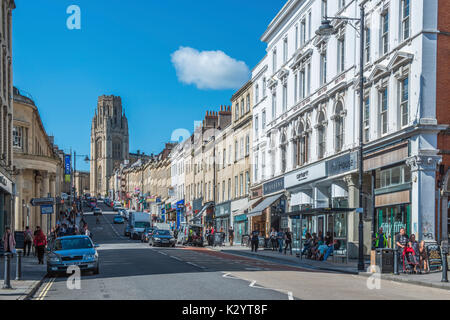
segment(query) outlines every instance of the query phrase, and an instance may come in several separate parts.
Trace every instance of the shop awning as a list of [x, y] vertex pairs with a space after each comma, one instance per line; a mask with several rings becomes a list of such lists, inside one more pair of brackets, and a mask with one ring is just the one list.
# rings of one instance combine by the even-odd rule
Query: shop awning
[[210, 203], [205, 204], [201, 211], [193, 217], [190, 221], [191, 222], [195, 220], [199, 220], [200, 218], [207, 209], [212, 205], [214, 204], [212, 202], [208, 202]]
[[283, 194], [279, 194], [277, 195], [271, 196], [265, 199], [259, 204], [250, 212], [248, 213], [248, 217], [252, 217], [261, 215], [263, 211], [283, 196]]

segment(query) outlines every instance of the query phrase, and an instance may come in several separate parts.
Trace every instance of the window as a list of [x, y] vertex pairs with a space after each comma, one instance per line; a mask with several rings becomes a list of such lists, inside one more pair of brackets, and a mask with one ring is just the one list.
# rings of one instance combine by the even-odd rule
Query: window
[[245, 156], [249, 156], [250, 152], [250, 137], [248, 134], [246, 137], [245, 155]]
[[276, 94], [275, 92], [272, 96], [272, 119], [275, 119], [276, 115]]
[[259, 101], [259, 88], [258, 83], [255, 87], [255, 103], [258, 103]]
[[251, 95], [247, 94], [246, 99], [246, 112], [249, 112], [250, 110], [250, 96]]
[[408, 39], [410, 35], [410, 0], [401, 0], [401, 8], [402, 22], [401, 20], [402, 38], [403, 40]]
[[400, 82], [400, 105], [401, 125], [403, 127], [407, 125], [408, 125], [409, 121], [409, 92], [408, 87], [409, 79], [408, 77], [401, 81]]
[[309, 41], [312, 37], [312, 14], [310, 11], [308, 14], [308, 39]]
[[345, 0], [338, 0], [338, 8], [341, 9], [345, 7]]
[[266, 179], [265, 178], [265, 169], [266, 163], [265, 159], [266, 159], [265, 155], [265, 151], [263, 150], [261, 154], [262, 154], [262, 168], [261, 172], [262, 176], [262, 180]]
[[265, 109], [262, 113], [262, 128], [264, 131], [266, 124], [266, 114]]
[[254, 125], [255, 129], [255, 135], [258, 136], [259, 125], [259, 121], [258, 116], [255, 116], [255, 120], [253, 121], [255, 121]]
[[288, 59], [288, 41], [287, 37], [285, 37], [283, 43], [283, 63], [286, 63]]
[[236, 102], [235, 111], [235, 120], [236, 122], [239, 118], [239, 104], [240, 103]]
[[263, 99], [266, 95], [266, 80], [267, 79], [263, 78], [263, 89], [262, 87], [263, 91], [262, 93], [263, 95]]
[[250, 176], [248, 171], [246, 171], [245, 176], [245, 194], [248, 195], [249, 193], [250, 180]]
[[405, 165], [401, 165], [403, 166], [399, 166], [383, 170], [376, 170], [375, 188], [377, 189], [390, 187], [407, 183], [411, 182], [411, 171], [409, 167]]
[[284, 145], [280, 147], [281, 153], [281, 172], [284, 173], [285, 173], [287, 167], [286, 162], [286, 146]]
[[370, 32], [370, 28], [366, 28], [365, 33], [365, 44], [364, 55], [365, 63], [369, 63], [370, 61], [370, 38], [371, 34]]
[[243, 116], [245, 111], [244, 109], [245, 107], [244, 100], [242, 97], [240, 106], [241, 110], [241, 117]]
[[320, 55], [320, 84], [322, 85], [326, 83], [327, 81], [326, 77], [327, 71], [327, 63], [326, 52], [324, 52], [324, 53]]
[[273, 51], [273, 72], [274, 74], [277, 70], [277, 52], [276, 47]]
[[245, 138], [241, 137], [240, 142], [240, 158], [241, 160], [244, 156], [244, 139]]
[[389, 47], [389, 11], [385, 11], [381, 17], [382, 21], [381, 42], [381, 50], [383, 55], [388, 53]]
[[321, 159], [324, 157], [325, 151], [326, 133], [325, 126], [324, 121], [325, 123], [325, 117], [323, 112], [320, 112], [318, 120], [318, 140], [317, 138], [318, 144], [318, 158]]
[[235, 195], [234, 195], [236, 199], [238, 196], [238, 176], [235, 176]]
[[243, 196], [243, 191], [244, 193], [243, 186], [243, 182], [244, 184], [243, 178], [243, 174], [240, 174], [240, 185], [239, 192], [239, 196]]
[[341, 73], [342, 72], [345, 70], [345, 39], [343, 38], [338, 40], [338, 44], [337, 49], [338, 50], [337, 55], [337, 73]]
[[238, 161], [238, 142], [239, 141], [235, 140], [235, 162]]
[[17, 148], [23, 149], [23, 127], [18, 126], [20, 127], [13, 126], [13, 145], [16, 149]]
[[327, 0], [322, 0], [321, 5], [321, 17], [326, 17], [327, 15]]
[[228, 165], [231, 165], [232, 159], [231, 160], [232, 154], [232, 147], [233, 146], [229, 145], [228, 154]]
[[295, 50], [299, 49], [298, 48], [298, 42], [299, 32], [299, 28], [297, 24], [295, 27]]
[[282, 108], [283, 106], [283, 111], [284, 113], [287, 109], [287, 84], [286, 84], [284, 85], [283, 86], [283, 103]]
[[388, 113], [388, 90], [389, 89], [385, 88], [380, 92], [380, 127], [382, 135], [387, 133], [388, 125], [387, 121]]
[[370, 131], [369, 132], [370, 128], [370, 99], [368, 96], [364, 101], [364, 117], [363, 121], [364, 137], [364, 142], [368, 142], [370, 137], [369, 135]]
[[225, 201], [225, 189], [226, 191], [225, 181], [223, 181], [222, 184], [222, 201]]
[[255, 156], [254, 174], [254, 181], [258, 181], [258, 174], [259, 158], [258, 153], [256, 153]]
[[303, 47], [305, 45], [306, 41], [306, 20], [305, 18], [301, 21], [300, 34], [300, 46]]
[[343, 109], [342, 103], [340, 102], [339, 102], [336, 107], [335, 114], [335, 148], [336, 152], [340, 152], [342, 150], [344, 138], [344, 120], [342, 115]]
[[310, 62], [307, 66], [307, 91], [306, 91], [308, 96], [310, 95], [311, 89], [311, 66]]
[[225, 168], [226, 162], [226, 149], [223, 149], [223, 168]]
[[306, 83], [305, 74], [305, 69], [302, 69], [300, 72], [300, 98], [303, 99], [306, 97], [306, 88], [305, 81]]
[[231, 198], [231, 180], [229, 177], [228, 182], [228, 195], [227, 199], [230, 200]]
[[294, 103], [297, 103], [298, 101], [298, 76], [299, 75], [295, 74], [294, 79]]

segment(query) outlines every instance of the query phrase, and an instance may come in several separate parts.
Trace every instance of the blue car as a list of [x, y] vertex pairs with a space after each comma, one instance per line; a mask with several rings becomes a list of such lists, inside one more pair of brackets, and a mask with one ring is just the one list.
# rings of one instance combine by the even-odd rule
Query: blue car
[[115, 217], [114, 215], [113, 222], [115, 224], [123, 224], [124, 222], [124, 218], [120, 215], [116, 215]]
[[95, 274], [99, 274], [99, 261], [98, 254], [96, 249], [97, 247], [88, 236], [82, 235], [75, 236], [66, 236], [58, 238], [51, 244], [47, 257], [47, 273], [51, 276], [57, 273], [66, 272], [68, 267], [74, 265], [80, 268], [81, 271], [91, 271]]

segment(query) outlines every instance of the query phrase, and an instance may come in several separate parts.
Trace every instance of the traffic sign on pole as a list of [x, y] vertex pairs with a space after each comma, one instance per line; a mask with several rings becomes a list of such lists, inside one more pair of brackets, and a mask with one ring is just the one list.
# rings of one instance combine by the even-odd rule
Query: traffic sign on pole
[[51, 197], [47, 197], [49, 198], [35, 198], [31, 199], [30, 204], [33, 206], [49, 205], [53, 205], [55, 203], [55, 199]]

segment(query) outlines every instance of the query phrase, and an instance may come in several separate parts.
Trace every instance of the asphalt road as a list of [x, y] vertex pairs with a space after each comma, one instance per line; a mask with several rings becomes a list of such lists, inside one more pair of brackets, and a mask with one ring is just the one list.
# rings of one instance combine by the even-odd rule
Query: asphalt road
[[80, 289], [69, 289], [67, 283], [68, 277], [64, 275], [47, 279], [33, 298], [41, 300], [88, 300], [105, 299], [122, 300], [126, 299], [179, 300], [270, 300], [314, 299], [323, 300], [346, 299], [362, 299], [373, 300], [396, 299], [418, 300], [429, 299], [441, 299], [450, 300], [450, 291], [384, 280], [372, 281], [367, 277], [305, 269], [266, 260], [225, 253], [203, 248], [178, 247], [174, 248], [154, 248], [145, 243], [131, 240], [123, 236], [124, 225], [113, 225], [114, 212], [104, 212], [100, 225], [96, 225], [94, 216], [87, 215], [87, 221], [93, 234], [94, 242], [100, 245], [98, 249], [100, 260], [100, 275], [85, 274], [81, 276]]
[[267, 288], [260, 288], [252, 282], [235, 278], [228, 275], [228, 271], [270, 270], [270, 263], [264, 267], [257, 267], [260, 262], [250, 259], [240, 258], [234, 261], [222, 257], [211, 251], [203, 252], [181, 248], [152, 248], [148, 244], [130, 240], [123, 236], [124, 225], [113, 225], [114, 212], [103, 212], [100, 226], [95, 223], [95, 219], [89, 212], [85, 215], [95, 243], [101, 245], [98, 249], [100, 264], [100, 275], [95, 275], [88, 273], [81, 274], [80, 289], [69, 289], [67, 283], [70, 279], [63, 274], [46, 280], [36, 294], [34, 299], [45, 300], [82, 300], [105, 299], [122, 300], [126, 299], [179, 300], [187, 299], [206, 300], [287, 300], [291, 297], [289, 292], [281, 292]]

